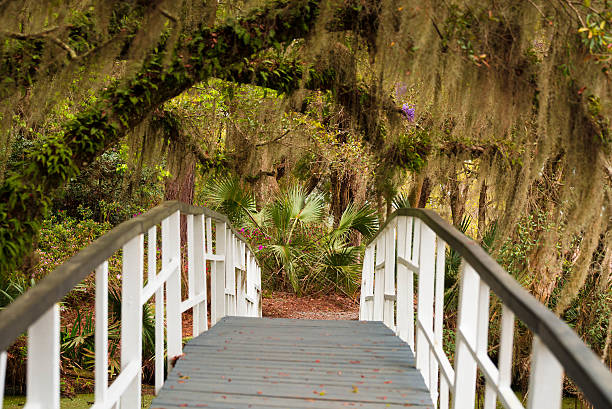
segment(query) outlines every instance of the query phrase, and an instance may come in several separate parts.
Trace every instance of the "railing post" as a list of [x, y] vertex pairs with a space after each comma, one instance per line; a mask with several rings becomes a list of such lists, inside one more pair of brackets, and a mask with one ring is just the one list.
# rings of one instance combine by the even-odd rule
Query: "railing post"
[[3, 406], [4, 392], [6, 376], [7, 352], [5, 351], [0, 351], [0, 409], [2, 409]]
[[418, 299], [416, 339], [416, 366], [421, 372], [426, 384], [431, 392], [430, 363], [430, 357], [431, 349], [423, 331], [433, 334], [433, 315], [434, 289], [436, 250], [435, 246], [436, 234], [426, 225], [421, 222], [420, 231], [420, 260], [418, 284]]
[[475, 397], [476, 375], [477, 365], [471, 351], [475, 351], [478, 330], [477, 325], [480, 285], [480, 279], [478, 275], [471, 266], [464, 261], [462, 265], [461, 279], [461, 287], [458, 316], [458, 323], [456, 339], [455, 382], [453, 389], [453, 409], [473, 409], [475, 405]]
[[385, 245], [385, 235], [381, 234], [376, 242], [376, 257], [374, 269], [374, 289], [373, 312], [373, 321], [383, 321], [384, 315], [384, 292], [385, 284], [384, 275], [385, 271], [384, 267]]
[[196, 215], [194, 221], [193, 227], [194, 233], [194, 244], [193, 261], [190, 260], [190, 265], [193, 265], [194, 281], [194, 296], [197, 297], [203, 296], [202, 301], [193, 307], [193, 336], [195, 337], [207, 330], [207, 299], [206, 276], [205, 233], [205, 228], [204, 215]]
[[[164, 381], [164, 312], [165, 308], [164, 297], [164, 283], [155, 292], [155, 365], [155, 393], [157, 394], [162, 388]], [[148, 270], [147, 277], [149, 281], [153, 280], [157, 274], [157, 226], [153, 226], [147, 231], [148, 246], [148, 250], [147, 254], [148, 258]]]
[[246, 278], [247, 270], [245, 262], [246, 252], [245, 245], [242, 241], [238, 240], [238, 246], [239, 250], [238, 254], [239, 258], [239, 279], [236, 285], [237, 289], [237, 316], [245, 316], [247, 311], [247, 306], [246, 293], [247, 295]]
[[[445, 266], [445, 258], [446, 244], [439, 236], [436, 239], [435, 287], [434, 296], [434, 334], [433, 341], [436, 346], [443, 347], [444, 294]], [[431, 360], [430, 381], [432, 401], [435, 403], [438, 399], [438, 387], [439, 367], [438, 362], [432, 350], [430, 352]], [[446, 384], [446, 395], [449, 392]], [[441, 388], [440, 393], [442, 393], [442, 385], [440, 381]]]
[[216, 222], [215, 225], [216, 248], [215, 255], [219, 256], [223, 256], [223, 260], [217, 260], [212, 264], [211, 279], [211, 325], [213, 325], [219, 321], [225, 314], [225, 265], [227, 262], [227, 245], [226, 240], [227, 236], [226, 229], [227, 231], [226, 223], [222, 222]]
[[128, 408], [141, 408], [141, 390], [142, 328], [142, 299], [144, 244], [142, 233], [123, 246], [122, 279], [121, 330], [121, 370], [125, 370], [130, 364], [137, 363], [137, 370], [135, 376], [121, 397], [121, 407]]
[[373, 297], [374, 271], [374, 244], [370, 244], [366, 249], [364, 254], [362, 272], [362, 282], [360, 298], [359, 320], [372, 320], [373, 304], [373, 300], [369, 297]]
[[195, 251], [194, 246], [195, 246], [194, 239], [195, 234], [194, 229], [194, 215], [190, 214], [186, 215], [187, 227], [187, 277], [188, 281], [187, 285], [188, 299], [193, 300], [196, 294], [195, 287], [195, 282], [194, 255]]
[[36, 407], [52, 409], [59, 409], [60, 387], [60, 345], [59, 332], [60, 326], [59, 305], [55, 304], [33, 324], [28, 328], [27, 390], [27, 407]]
[[230, 227], [228, 226], [226, 229], [227, 244], [225, 270], [225, 276], [224, 297], [226, 301], [225, 307], [226, 315], [230, 316], [234, 316], [236, 311], [236, 302], [235, 297], [236, 291], [235, 268], [236, 246], [235, 239]]
[[167, 324], [167, 355], [169, 368], [173, 360], [182, 354], [182, 327], [181, 304], [181, 265], [180, 242], [180, 212], [177, 211], [162, 221], [162, 270], [170, 264], [172, 260], [176, 260], [178, 266], [168, 279], [166, 285], [166, 302]]
[[395, 256], [396, 238], [396, 221], [391, 221], [389, 224], [388, 229], [385, 235], [385, 243], [384, 292], [384, 299], [383, 318], [386, 325], [395, 331], [395, 312], [396, 290], [396, 260]]
[[106, 261], [96, 269], [95, 274], [95, 371], [95, 403], [106, 402], [108, 384], [108, 262]]
[[[414, 272], [402, 263], [397, 263], [397, 299], [396, 303], [397, 311], [397, 331], [400, 338], [408, 343], [414, 352], [414, 292], [413, 288], [414, 278]], [[412, 233], [412, 218], [403, 216], [398, 217], [397, 240], [398, 259], [410, 260]]]
[[544, 344], [537, 335], [534, 334], [532, 353], [532, 368], [530, 377], [528, 403], [527, 409], [537, 409], [546, 407], [552, 409], [561, 408], [563, 379], [563, 368], [553, 354]]

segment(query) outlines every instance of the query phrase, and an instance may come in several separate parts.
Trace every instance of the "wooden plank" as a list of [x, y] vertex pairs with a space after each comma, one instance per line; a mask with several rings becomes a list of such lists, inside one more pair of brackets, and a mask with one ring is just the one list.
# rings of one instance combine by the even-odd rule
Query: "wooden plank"
[[214, 408], [335, 408], [345, 407], [376, 408], [397, 407], [434, 408], [422, 377], [415, 367], [414, 356], [410, 347], [381, 322], [347, 321], [317, 321], [236, 317], [225, 317], [208, 331], [190, 341], [184, 348], [184, 354], [170, 374], [160, 393], [153, 401], [151, 408], [207, 407]]

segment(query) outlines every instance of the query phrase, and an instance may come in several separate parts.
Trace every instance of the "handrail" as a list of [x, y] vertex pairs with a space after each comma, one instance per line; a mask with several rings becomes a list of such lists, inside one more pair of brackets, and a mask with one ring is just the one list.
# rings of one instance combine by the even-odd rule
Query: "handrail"
[[[486, 284], [517, 317], [525, 323], [528, 327], [552, 353], [569, 376], [581, 390], [589, 401], [597, 408], [612, 408], [612, 375], [591, 349], [587, 347], [571, 328], [543, 305], [517, 282], [478, 244], [457, 230], [432, 210], [409, 208], [404, 208], [394, 211], [376, 235], [366, 246], [371, 247], [381, 239], [381, 234], [389, 231], [400, 216], [416, 218], [425, 223], [434, 233], [467, 262]], [[364, 273], [366, 268], [364, 259]]]
[[[155, 295], [155, 387], [158, 392], [164, 381], [164, 362], [166, 354], [169, 363], [182, 354], [182, 313], [191, 309], [193, 313], [193, 337], [208, 329], [206, 268], [209, 261], [211, 270], [210, 279], [211, 320], [213, 324], [226, 315], [261, 316], [261, 271], [253, 250], [243, 236], [232, 227], [227, 217], [208, 209], [170, 200], [112, 229], [57, 268], [0, 313], [0, 409], [2, 404], [6, 363], [6, 350], [24, 331], [28, 333], [27, 389], [27, 407], [45, 407], [59, 409], [60, 381], [60, 325], [59, 302], [79, 283], [95, 270], [95, 402], [93, 408], [111, 408], [121, 400], [121, 407], [140, 407], [142, 351], [142, 307]], [[121, 334], [121, 371], [109, 387], [108, 382], [108, 260], [122, 249]], [[181, 255], [180, 214], [186, 216], [187, 235], [186, 240], [187, 254]], [[188, 298], [181, 300], [181, 260], [186, 261]], [[157, 224], [161, 224], [161, 253], [159, 249]], [[143, 285], [146, 259], [147, 284]], [[156, 267], [161, 254], [161, 271]]]
[[[231, 226], [227, 216], [203, 207], [194, 206], [178, 201], [167, 201], [145, 213], [120, 224], [77, 253], [50, 273], [33, 287], [19, 297], [5, 309], [0, 312], [0, 351], [6, 350], [14, 341], [18, 337], [45, 312], [54, 304], [60, 301], [79, 283], [84, 279], [105, 260], [112, 256], [115, 252], [137, 235], [147, 233], [148, 229], [157, 224], [170, 215], [178, 211], [183, 214], [204, 215], [217, 221], [227, 223], [238, 238], [248, 244], [245, 238]], [[253, 249], [249, 245], [249, 249], [254, 253]]]

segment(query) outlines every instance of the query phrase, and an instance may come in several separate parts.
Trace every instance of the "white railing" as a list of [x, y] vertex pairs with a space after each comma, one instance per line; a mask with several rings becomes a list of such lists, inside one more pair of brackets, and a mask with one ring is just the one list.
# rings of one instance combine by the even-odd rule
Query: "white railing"
[[[27, 326], [28, 342], [26, 409], [59, 408], [60, 388], [60, 311], [58, 302], [95, 268], [95, 401], [92, 408], [120, 408], [141, 408], [142, 349], [142, 326], [143, 306], [155, 296], [155, 391], [159, 391], [164, 381], [164, 352], [170, 369], [170, 363], [182, 354], [182, 313], [193, 308], [193, 337], [208, 329], [206, 264], [210, 262], [211, 324], [215, 323], [225, 315], [261, 316], [261, 272], [253, 253], [241, 236], [231, 228], [226, 217], [205, 209], [174, 202], [167, 202], [151, 211], [120, 225], [80, 252], [0, 313], [0, 351], [5, 351]], [[108, 259], [120, 250], [121, 254], [121, 371], [112, 383], [108, 385]], [[180, 213], [187, 216], [187, 256], [181, 257]], [[0, 409], [2, 405], [6, 364], [6, 352], [0, 352]], [[158, 270], [158, 227], [161, 223], [161, 268]], [[187, 264], [187, 283], [181, 283], [182, 267]], [[187, 298], [182, 301], [182, 285], [187, 287]], [[144, 285], [145, 255], [147, 279]], [[167, 347], [164, 351], [164, 333]]]
[[[467, 238], [431, 211], [420, 209], [400, 209], [393, 214], [372, 242], [367, 245], [363, 261], [360, 319], [382, 321], [408, 343], [415, 353], [417, 366], [429, 390], [435, 408], [474, 409], [476, 401], [476, 386], [478, 370], [485, 378], [484, 409], [496, 409], [498, 402], [508, 409], [525, 408], [511, 387], [515, 315], [532, 331], [531, 371], [527, 404], [528, 409], [555, 409], [561, 407], [564, 371], [579, 386], [586, 397], [597, 408], [612, 408], [612, 376], [595, 355], [570, 328], [530, 295], [477, 244]], [[454, 361], [452, 365], [443, 348], [445, 256], [448, 245], [463, 257], [460, 274], [460, 290]], [[488, 355], [492, 292], [501, 302], [500, 339], [496, 363]], [[418, 282], [415, 294], [415, 278]]]

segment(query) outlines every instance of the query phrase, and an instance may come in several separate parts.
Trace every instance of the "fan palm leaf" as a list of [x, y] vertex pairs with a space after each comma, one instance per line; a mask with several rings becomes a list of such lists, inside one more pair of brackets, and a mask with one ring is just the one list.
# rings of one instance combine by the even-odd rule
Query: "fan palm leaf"
[[378, 231], [379, 225], [379, 221], [375, 210], [367, 203], [359, 207], [356, 206], [351, 202], [344, 211], [336, 228], [332, 233], [332, 238], [335, 240], [344, 240], [351, 231], [357, 231], [363, 235], [366, 239], [372, 236]]
[[392, 201], [392, 207], [396, 210], [402, 208], [411, 208], [412, 206], [408, 194], [401, 192], [394, 197]]
[[253, 214], [256, 213], [255, 199], [241, 184], [237, 177], [226, 176], [224, 177], [214, 178], [209, 180], [205, 188], [204, 196], [206, 201], [210, 203], [213, 207], [226, 215], [234, 223], [241, 225], [247, 220], [253, 221]]

